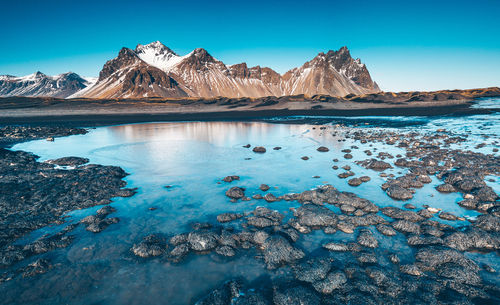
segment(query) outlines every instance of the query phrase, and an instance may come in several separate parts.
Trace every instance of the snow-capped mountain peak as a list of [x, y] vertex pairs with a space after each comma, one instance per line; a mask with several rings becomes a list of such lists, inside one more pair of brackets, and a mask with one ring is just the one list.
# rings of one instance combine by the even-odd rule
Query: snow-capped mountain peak
[[180, 62], [184, 58], [178, 55], [173, 51], [158, 41], [144, 45], [139, 44], [136, 48], [135, 52], [140, 59], [147, 63], [164, 71], [168, 71], [174, 66]]
[[48, 76], [39, 71], [29, 75], [20, 77], [8, 76], [0, 76], [0, 96], [34, 96], [67, 97], [91, 85], [92, 83], [73, 72], [69, 72], [54, 76]]
[[212, 97], [216, 96], [235, 97], [254, 97], [295, 95], [302, 94], [310, 96], [321, 94], [339, 96], [370, 93], [379, 91], [377, 84], [373, 81], [365, 65], [358, 59], [353, 59], [348, 48], [344, 46], [336, 51], [322, 52], [302, 66], [295, 68], [282, 75], [269, 68], [260, 66], [248, 67], [246, 63], [227, 65], [213, 57], [208, 51], [199, 47], [186, 55], [180, 56], [159, 41], [143, 45], [139, 43], [134, 50], [125, 47], [120, 50], [117, 57], [106, 62], [99, 74], [99, 78], [95, 83], [70, 72], [51, 77], [39, 72], [20, 78], [9, 76], [0, 76], [0, 95], [38, 95], [72, 97], [103, 98], [172, 97]]

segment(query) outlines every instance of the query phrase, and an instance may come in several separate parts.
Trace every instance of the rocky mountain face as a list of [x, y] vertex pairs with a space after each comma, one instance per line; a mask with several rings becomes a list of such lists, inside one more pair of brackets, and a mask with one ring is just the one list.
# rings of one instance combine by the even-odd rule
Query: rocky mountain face
[[160, 96], [165, 97], [173, 96], [178, 97], [188, 97], [187, 93], [183, 90], [175, 80], [162, 70], [141, 60], [136, 52], [127, 48], [122, 48], [117, 57], [107, 62], [104, 66], [95, 85], [79, 92], [71, 97], [113, 98], [150, 97], [156, 97]]
[[184, 56], [180, 56], [158, 41], [145, 45], [138, 45], [135, 50], [122, 48], [117, 57], [107, 62], [100, 73], [99, 78], [96, 84], [73, 95], [70, 97], [104, 98], [176, 97], [213, 97], [217, 96], [232, 97], [255, 97], [305, 94], [310, 96], [318, 94], [324, 94], [336, 96], [344, 96], [348, 94], [362, 94], [380, 92], [379, 87], [372, 79], [365, 65], [358, 59], [353, 59], [345, 46], [339, 50], [319, 54], [301, 67], [295, 68], [282, 75], [267, 67], [249, 67], [244, 63], [233, 65], [226, 65], [212, 56], [204, 49], [196, 49]]
[[70, 72], [54, 76], [48, 76], [40, 72], [35, 72], [37, 73], [22, 77], [18, 77], [7, 75], [0, 76], [0, 96], [4, 97], [15, 96], [44, 96], [65, 98], [93, 84], [96, 80], [82, 78], [78, 74]]

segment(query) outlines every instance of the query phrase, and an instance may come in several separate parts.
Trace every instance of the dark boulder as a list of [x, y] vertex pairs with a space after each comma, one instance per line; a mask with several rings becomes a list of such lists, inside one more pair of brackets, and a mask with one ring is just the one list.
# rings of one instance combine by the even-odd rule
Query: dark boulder
[[245, 195], [245, 189], [240, 187], [231, 187], [230, 189], [225, 192], [226, 196], [233, 199], [240, 199], [244, 197]]
[[260, 146], [257, 146], [253, 148], [253, 152], [258, 153], [265, 153], [266, 151], [266, 149], [265, 148]]
[[131, 250], [137, 256], [145, 258], [150, 257], [163, 255], [167, 248], [165, 238], [159, 235], [155, 234], [151, 234], [143, 238], [143, 240], [138, 244], [134, 244]]
[[266, 263], [268, 269], [274, 269], [278, 267], [292, 263], [304, 257], [305, 255], [303, 251], [291, 245], [289, 241], [285, 238], [281, 236], [277, 235], [273, 235], [266, 239], [262, 246], [263, 248], [264, 259]]
[[334, 212], [329, 209], [325, 207], [311, 204], [307, 204], [300, 207], [294, 213], [298, 220], [299, 224], [304, 226], [315, 227], [336, 226], [337, 222], [337, 216]]

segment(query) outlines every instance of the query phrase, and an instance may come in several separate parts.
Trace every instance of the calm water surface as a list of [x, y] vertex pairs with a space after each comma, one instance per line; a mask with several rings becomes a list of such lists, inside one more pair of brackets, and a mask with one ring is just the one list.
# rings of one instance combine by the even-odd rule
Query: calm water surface
[[[34, 141], [16, 145], [13, 149], [34, 152], [44, 160], [68, 156], [88, 157], [91, 163], [120, 166], [131, 174], [125, 178], [129, 187], [138, 187], [138, 194], [130, 198], [116, 198], [111, 205], [118, 210], [113, 216], [120, 218], [120, 222], [110, 226], [99, 234], [90, 233], [79, 227], [73, 232], [77, 237], [69, 247], [44, 254], [58, 265], [47, 273], [33, 278], [12, 280], [3, 285], [4, 303], [73, 304], [189, 304], [227, 279], [239, 276], [251, 282], [262, 283], [280, 273], [267, 271], [262, 260], [255, 260], [256, 250], [240, 251], [236, 258], [227, 260], [214, 255], [191, 255], [182, 263], [174, 264], [161, 259], [137, 259], [130, 252], [130, 247], [146, 235], [157, 232], [171, 234], [189, 231], [191, 222], [208, 221], [214, 223], [216, 214], [233, 211], [250, 211], [260, 205], [269, 206], [291, 216], [289, 208], [299, 206], [293, 202], [268, 203], [261, 201], [231, 203], [223, 193], [231, 186], [238, 185], [246, 188], [249, 196], [260, 192], [257, 187], [263, 182], [271, 186], [271, 192], [277, 196], [292, 192], [300, 192], [328, 183], [343, 191], [351, 191], [381, 206], [401, 206], [405, 203], [392, 201], [379, 187], [384, 181], [376, 172], [355, 165], [353, 161], [367, 159], [364, 150], [377, 148], [374, 155], [381, 151], [405, 154], [401, 148], [376, 144], [361, 144], [332, 134], [332, 125], [342, 123], [358, 128], [382, 128], [386, 130], [431, 132], [439, 128], [445, 128], [456, 133], [469, 134], [469, 139], [459, 147], [473, 150], [478, 143], [495, 143], [500, 133], [499, 119], [497, 115], [467, 117], [413, 118], [322, 118], [328, 129], [322, 129], [317, 125], [281, 123], [277, 119], [270, 122], [192, 122], [136, 124], [97, 128], [84, 135], [57, 138], [54, 142]], [[415, 192], [415, 197], [409, 202], [419, 207], [426, 204], [463, 216], [474, 217], [478, 213], [460, 208], [455, 203], [463, 198], [459, 193], [440, 194], [434, 188], [440, 182], [433, 176], [434, 182]], [[339, 232], [332, 236], [316, 231], [300, 238], [298, 245], [308, 253], [315, 254], [325, 240], [352, 240], [355, 236]], [[355, 188], [348, 185], [346, 179], [338, 179], [337, 172], [330, 167], [335, 164], [340, 167], [348, 163], [357, 176], [369, 175], [373, 180]], [[385, 237], [374, 231], [381, 244], [380, 249], [389, 248], [399, 252], [403, 258], [412, 251], [403, 239]], [[490, 264], [498, 270], [500, 265], [496, 254], [467, 254]], [[68, 222], [75, 222], [95, 212], [99, 207], [71, 212]], [[24, 243], [45, 233], [60, 230], [59, 226], [41, 229], [18, 242]], [[360, 148], [353, 151], [354, 159], [345, 161], [341, 150], [356, 145]], [[242, 146], [249, 143], [253, 146], [266, 146], [267, 154], [257, 154]], [[227, 175], [239, 175], [241, 180], [228, 184], [220, 181]], [[487, 183], [500, 193], [498, 177], [494, 177], [495, 181]], [[322, 145], [329, 147], [329, 153], [316, 152], [316, 148]], [[385, 172], [397, 174], [404, 173], [404, 169], [396, 168]], [[477, 150], [491, 154], [490, 145]], [[301, 156], [310, 156], [308, 161], [301, 160]], [[281, 150], [272, 150], [279, 145]]]

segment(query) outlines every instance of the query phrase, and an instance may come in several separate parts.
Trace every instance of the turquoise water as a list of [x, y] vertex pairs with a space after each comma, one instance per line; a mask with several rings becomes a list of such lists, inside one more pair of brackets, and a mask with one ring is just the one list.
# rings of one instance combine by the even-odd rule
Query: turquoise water
[[[215, 222], [215, 216], [220, 213], [234, 211], [251, 211], [257, 206], [267, 206], [291, 216], [290, 208], [299, 206], [296, 202], [267, 203], [261, 200], [231, 203], [224, 194], [228, 188], [235, 185], [245, 187], [247, 196], [259, 193], [258, 187], [262, 183], [271, 185], [271, 192], [277, 196], [292, 192], [300, 192], [328, 183], [343, 191], [351, 191], [381, 206], [400, 206], [408, 202], [420, 207], [425, 204], [462, 216], [475, 217], [477, 212], [462, 209], [455, 203], [463, 198], [458, 193], [440, 194], [433, 188], [440, 183], [434, 176], [432, 183], [417, 191], [413, 199], [406, 202], [394, 202], [379, 187], [385, 180], [374, 171], [357, 166], [353, 161], [368, 159], [363, 150], [377, 148], [374, 155], [382, 151], [393, 154], [404, 153], [403, 149], [382, 144], [362, 144], [343, 137], [342, 132], [356, 128], [379, 130], [432, 132], [442, 127], [457, 134], [470, 134], [468, 141], [456, 146], [492, 154], [492, 145], [499, 142], [500, 128], [498, 115], [470, 116], [472, 117], [406, 118], [324, 118], [331, 123], [320, 125], [284, 123], [277, 120], [270, 122], [185, 122], [136, 124], [102, 127], [90, 130], [89, 134], [58, 138], [52, 143], [42, 140], [17, 144], [13, 149], [33, 152], [45, 160], [67, 156], [89, 157], [91, 163], [120, 166], [131, 175], [125, 177], [129, 187], [138, 187], [138, 193], [130, 198], [116, 198], [111, 205], [118, 210], [113, 216], [120, 218], [120, 223], [112, 225], [99, 234], [90, 233], [80, 227], [75, 230], [76, 240], [68, 247], [44, 255], [58, 265], [47, 273], [31, 278], [18, 278], [3, 284], [4, 303], [64, 304], [189, 304], [225, 280], [240, 276], [251, 282], [263, 276], [275, 277], [280, 273], [267, 271], [262, 260], [255, 260], [256, 250], [240, 251], [234, 259], [222, 259], [214, 254], [189, 256], [184, 262], [176, 264], [160, 259], [139, 259], [130, 254], [130, 247], [144, 236], [156, 232], [171, 234], [189, 231], [189, 223], [197, 221]], [[339, 232], [331, 236], [317, 231], [308, 235], [303, 235], [297, 244], [308, 253], [317, 252], [324, 240], [351, 240], [355, 236]], [[358, 187], [348, 186], [347, 180], [336, 177], [343, 169], [333, 170], [332, 165], [350, 165], [357, 176], [368, 175], [373, 180]], [[377, 235], [382, 247], [395, 249], [404, 256], [412, 252], [402, 238]], [[69, 213], [69, 222], [75, 222], [95, 212], [99, 207]], [[56, 231], [61, 227], [49, 227], [40, 230], [23, 239], [21, 243], [37, 237], [43, 233]], [[500, 269], [497, 256], [489, 254], [477, 257]], [[357, 145], [352, 160], [344, 160], [341, 150]], [[254, 154], [245, 144], [267, 147], [266, 154]], [[241, 180], [228, 184], [220, 180], [228, 175], [239, 175]], [[498, 177], [491, 177], [496, 181], [487, 183], [500, 192]], [[326, 153], [317, 152], [316, 148], [322, 145], [329, 147], [330, 151]], [[393, 168], [385, 173], [404, 173], [405, 169]], [[479, 149], [473, 148], [482, 141], [489, 145]], [[301, 160], [302, 155], [310, 157], [307, 161]], [[457, 226], [466, 222], [452, 222]], [[272, 150], [279, 145], [282, 150]]]

